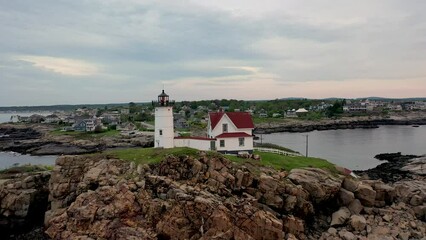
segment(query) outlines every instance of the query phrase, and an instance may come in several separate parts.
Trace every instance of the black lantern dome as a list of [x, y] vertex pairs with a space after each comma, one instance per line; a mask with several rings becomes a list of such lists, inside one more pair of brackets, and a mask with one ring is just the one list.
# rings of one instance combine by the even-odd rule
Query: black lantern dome
[[158, 95], [158, 99], [157, 103], [154, 103], [154, 101], [153, 101], [153, 105], [160, 106], [169, 106], [173, 105], [174, 102], [169, 100], [169, 95], [166, 94], [164, 90], [163, 89], [160, 95]]

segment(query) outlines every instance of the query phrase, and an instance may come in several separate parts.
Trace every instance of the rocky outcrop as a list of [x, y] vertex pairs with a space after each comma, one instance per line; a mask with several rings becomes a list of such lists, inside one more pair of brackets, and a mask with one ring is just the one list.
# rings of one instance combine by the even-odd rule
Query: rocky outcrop
[[381, 125], [426, 125], [426, 118], [423, 114], [422, 116], [416, 116], [404, 118], [395, 118], [393, 119], [380, 117], [362, 118], [360, 117], [356, 118], [348, 118], [335, 120], [329, 119], [318, 121], [296, 121], [292, 120], [279, 122], [269, 122], [258, 124], [256, 126], [255, 133], [261, 134], [262, 133], [264, 134], [280, 132], [304, 132], [329, 130], [346, 129], [353, 129], [362, 128], [364, 129], [377, 128]]
[[38, 173], [27, 173], [14, 175], [14, 178], [5, 180], [0, 184], [0, 239], [7, 239], [12, 234], [17, 234], [28, 231], [35, 227], [43, 225], [44, 213], [47, 209], [48, 205], [48, 183], [50, 176], [50, 172], [42, 172]]
[[417, 238], [425, 233], [424, 212], [426, 208], [423, 195], [414, 189], [422, 186], [402, 184], [389, 185], [377, 180], [360, 180], [331, 174], [323, 170], [310, 168], [293, 170], [289, 173], [265, 168], [253, 172], [244, 166], [236, 165], [221, 156], [208, 156], [203, 152], [197, 157], [169, 157], [156, 165], [139, 165], [105, 157], [87, 156], [63, 156], [58, 159], [49, 184], [51, 208], [46, 214], [45, 221], [46, 233], [53, 239], [242, 239], [371, 239], [392, 236], [396, 238]]
[[423, 167], [426, 167], [426, 156], [403, 155], [399, 152], [397, 153], [391, 153], [379, 154], [374, 157], [378, 159], [386, 162], [379, 165], [374, 168], [363, 171], [353, 171], [358, 175], [363, 176], [370, 179], [379, 179], [387, 183], [392, 183], [406, 179], [413, 179], [424, 174], [425, 171]]
[[153, 147], [153, 136], [149, 135], [127, 136], [100, 137], [100, 138], [95, 137], [86, 140], [80, 139], [76, 139], [72, 136], [51, 134], [51, 131], [55, 129], [49, 125], [39, 124], [20, 125], [6, 124], [2, 124], [0, 127], [0, 151], [8, 151], [17, 152], [22, 154], [41, 155], [73, 155], [100, 152], [106, 149], [110, 148]]

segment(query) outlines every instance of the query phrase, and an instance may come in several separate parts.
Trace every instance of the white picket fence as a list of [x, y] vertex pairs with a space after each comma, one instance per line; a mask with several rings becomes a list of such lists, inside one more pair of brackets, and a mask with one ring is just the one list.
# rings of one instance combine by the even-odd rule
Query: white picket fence
[[297, 153], [290, 152], [282, 150], [270, 148], [255, 147], [254, 150], [261, 152], [266, 152], [273, 153], [281, 155], [290, 156], [301, 156], [301, 154]]

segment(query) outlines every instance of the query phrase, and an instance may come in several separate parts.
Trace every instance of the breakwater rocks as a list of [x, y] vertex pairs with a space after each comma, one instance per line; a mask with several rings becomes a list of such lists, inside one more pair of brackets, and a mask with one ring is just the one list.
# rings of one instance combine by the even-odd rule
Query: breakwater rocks
[[360, 171], [353, 171], [357, 174], [361, 176], [365, 176], [371, 179], [379, 179], [387, 183], [394, 183], [398, 181], [405, 180], [412, 180], [421, 177], [426, 176], [426, 156], [407, 155], [403, 155], [399, 152], [395, 153], [385, 153], [376, 155], [375, 158], [386, 162], [383, 163], [374, 168], [368, 170]]
[[[272, 170], [268, 168], [254, 168], [249, 165], [236, 165], [221, 156], [208, 156], [203, 152], [196, 156], [169, 156], [159, 164], [139, 165], [103, 156], [63, 156], [58, 158], [48, 184], [49, 196], [49, 210], [45, 213], [44, 229], [47, 236], [53, 239], [421, 239], [426, 233], [426, 184], [420, 178], [415, 181], [406, 181], [387, 184], [379, 180], [359, 180], [314, 168], [296, 169], [289, 172]], [[4, 199], [0, 197], [0, 203], [2, 207]]]
[[326, 130], [349, 129], [356, 129], [360, 128], [365, 129], [377, 128], [381, 125], [426, 125], [426, 118], [420, 119], [406, 119], [402, 120], [396, 119], [384, 119], [362, 120], [341, 120], [313, 121], [302, 121], [304, 122], [294, 121], [286, 123], [266, 123], [256, 125], [255, 133], [260, 134], [260, 133], [264, 134], [280, 132], [308, 132], [316, 130], [321, 131]]

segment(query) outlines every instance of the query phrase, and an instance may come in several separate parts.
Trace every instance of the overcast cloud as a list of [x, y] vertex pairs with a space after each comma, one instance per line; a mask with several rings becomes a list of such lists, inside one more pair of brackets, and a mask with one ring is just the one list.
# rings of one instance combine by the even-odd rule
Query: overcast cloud
[[66, 1], [62, 0], [42, 1], [0, 0], [0, 106], [23, 105], [42, 105], [86, 103], [139, 102], [154, 99], [164, 84], [167, 92], [176, 100], [190, 100], [232, 98], [241, 99], [269, 99], [289, 97], [307, 97], [311, 98], [380, 96], [385, 97], [409, 97], [426, 96], [426, 1], [420, 0], [405, 1], [381, 0], [372, 1], [320, 0], [316, 1], [296, 0], [236, 0], [194, 1], [80, 0]]

